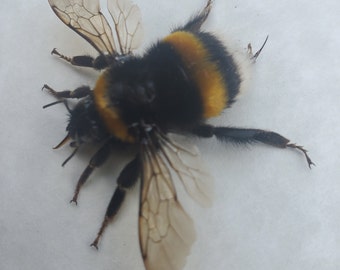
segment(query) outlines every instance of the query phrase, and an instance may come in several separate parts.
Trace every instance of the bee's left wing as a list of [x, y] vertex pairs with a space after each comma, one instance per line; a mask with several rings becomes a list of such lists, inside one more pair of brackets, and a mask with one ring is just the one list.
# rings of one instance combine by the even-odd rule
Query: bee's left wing
[[90, 43], [100, 54], [123, 55], [131, 53], [132, 50], [137, 48], [142, 39], [142, 32], [141, 15], [138, 7], [130, 2], [130, 0], [108, 0], [108, 9], [114, 21], [115, 27], [113, 32], [107, 20], [100, 10], [99, 0], [48, 0], [52, 9], [59, 18], [69, 27]]
[[177, 199], [177, 196], [173, 181], [176, 177], [180, 179], [191, 196], [204, 204], [209, 200], [205, 188], [202, 184], [207, 176], [195, 162], [184, 163], [188, 158], [197, 159], [197, 153], [194, 153], [172, 142], [169, 138], [162, 134], [156, 134], [154, 138], [148, 139], [142, 146], [142, 182], [140, 200], [140, 209], [139, 226], [140, 246], [145, 266], [147, 270], [178, 270], [182, 269], [189, 254], [191, 246], [195, 239], [195, 234], [194, 225], [192, 220], [185, 211]]
[[106, 19], [100, 10], [99, 0], [48, 0], [52, 9], [59, 18], [69, 27], [90, 43], [99, 53], [104, 54], [108, 53], [114, 55], [117, 51], [113, 38], [112, 31]]

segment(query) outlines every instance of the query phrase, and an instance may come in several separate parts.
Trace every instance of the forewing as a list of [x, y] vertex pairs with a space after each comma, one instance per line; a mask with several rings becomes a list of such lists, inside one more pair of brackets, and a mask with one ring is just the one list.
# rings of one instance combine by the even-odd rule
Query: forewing
[[157, 153], [147, 148], [143, 152], [143, 169], [140, 208], [139, 229], [141, 250], [146, 269], [149, 270], [180, 270], [184, 266], [187, 255], [189, 254], [190, 248], [195, 239], [195, 235], [193, 221], [186, 213], [177, 200], [176, 193], [168, 167], [160, 153]]
[[173, 178], [183, 178], [182, 182], [185, 184], [186, 189], [193, 188], [189, 194], [198, 201], [202, 201], [204, 191], [199, 190], [203, 187], [194, 183], [197, 179], [195, 174], [186, 173], [186, 170], [197, 169], [193, 164], [189, 165], [182, 162], [181, 155], [187, 150], [175, 144], [163, 135], [158, 134], [158, 138], [156, 140], [149, 140], [141, 149], [143, 169], [140, 203], [139, 234], [140, 234], [140, 244], [145, 266], [147, 270], [179, 270], [183, 268], [191, 247], [195, 239], [194, 225], [192, 220], [178, 202], [175, 188], [173, 184]]
[[143, 31], [141, 14], [140, 10], [137, 5], [128, 0], [108, 0], [108, 9], [112, 17], [115, 27], [115, 31], [117, 35], [117, 39], [120, 50], [122, 54], [129, 54], [132, 50], [137, 49], [141, 42], [143, 37]]
[[59, 18], [69, 27], [76, 32], [86, 40], [101, 54], [115, 54], [117, 51], [115, 47], [111, 29], [105, 17], [100, 11], [99, 0], [49, 0], [49, 3], [52, 9]]

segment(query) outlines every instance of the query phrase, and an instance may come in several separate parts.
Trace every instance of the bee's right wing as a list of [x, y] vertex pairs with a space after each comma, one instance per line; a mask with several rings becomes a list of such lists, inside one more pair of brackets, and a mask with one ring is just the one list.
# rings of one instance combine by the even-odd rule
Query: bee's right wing
[[178, 200], [175, 188], [173, 184], [172, 176], [165, 157], [158, 151], [153, 150], [151, 145], [147, 145], [142, 152], [142, 160], [143, 168], [140, 201], [139, 234], [141, 251], [146, 270], [181, 270], [185, 264], [186, 258], [189, 255], [191, 246], [195, 240], [195, 233], [193, 221], [183, 208]]
[[203, 169], [197, 152], [185, 148], [176, 143], [169, 137], [156, 130], [142, 145], [141, 153], [142, 169], [140, 203], [139, 232], [141, 250], [146, 270], [182, 270], [188, 255], [189, 255], [191, 246], [195, 239], [195, 231], [193, 221], [183, 208], [177, 198], [176, 190], [173, 181], [176, 177], [180, 179], [189, 195], [198, 202], [208, 206], [210, 203], [209, 181], [210, 177]]
[[52, 9], [59, 18], [69, 27], [85, 39], [101, 54], [105, 54], [118, 55], [131, 53], [131, 50], [135, 49], [140, 43], [142, 35], [141, 17], [138, 6], [134, 5], [128, 0], [108, 0], [108, 7], [111, 15], [114, 21], [115, 26], [114, 30], [115, 37], [114, 39], [112, 30], [107, 20], [100, 10], [99, 0], [48, 0]]

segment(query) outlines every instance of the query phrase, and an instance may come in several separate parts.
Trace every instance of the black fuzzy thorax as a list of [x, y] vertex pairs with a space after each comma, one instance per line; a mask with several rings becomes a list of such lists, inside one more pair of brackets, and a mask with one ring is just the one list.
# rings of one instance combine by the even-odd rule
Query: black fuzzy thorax
[[108, 83], [111, 103], [117, 108], [123, 121], [129, 126], [142, 120], [148, 124], [155, 124], [164, 131], [190, 129], [202, 121], [203, 109], [202, 102], [197, 85], [190, 77], [180, 57], [171, 45], [164, 42], [159, 42], [150, 48], [144, 56], [132, 58], [122, 64], [110, 67], [107, 74]]

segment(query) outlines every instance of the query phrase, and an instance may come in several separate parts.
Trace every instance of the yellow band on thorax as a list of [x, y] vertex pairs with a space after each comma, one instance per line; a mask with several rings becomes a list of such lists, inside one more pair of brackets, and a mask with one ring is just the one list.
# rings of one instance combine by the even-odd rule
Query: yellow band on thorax
[[123, 141], [128, 142], [134, 142], [134, 138], [128, 133], [128, 128], [125, 124], [120, 117], [116, 108], [114, 108], [110, 102], [108, 95], [108, 90], [107, 81], [105, 77], [105, 72], [99, 76], [94, 89], [94, 100], [98, 111], [105, 125], [111, 134], [117, 138]]

